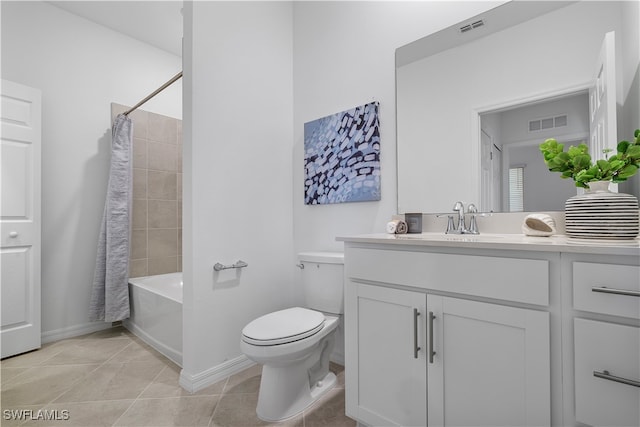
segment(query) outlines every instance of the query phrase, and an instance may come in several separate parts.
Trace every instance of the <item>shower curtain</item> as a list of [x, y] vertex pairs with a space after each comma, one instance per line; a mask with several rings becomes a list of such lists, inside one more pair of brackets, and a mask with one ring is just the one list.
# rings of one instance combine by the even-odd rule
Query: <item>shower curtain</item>
[[116, 117], [112, 129], [112, 148], [109, 180], [102, 223], [98, 242], [98, 246], [90, 304], [89, 315], [91, 321], [101, 321], [112, 322], [128, 318], [130, 313], [128, 283], [128, 279], [131, 227], [132, 185], [132, 146], [133, 124], [130, 118], [122, 114]]

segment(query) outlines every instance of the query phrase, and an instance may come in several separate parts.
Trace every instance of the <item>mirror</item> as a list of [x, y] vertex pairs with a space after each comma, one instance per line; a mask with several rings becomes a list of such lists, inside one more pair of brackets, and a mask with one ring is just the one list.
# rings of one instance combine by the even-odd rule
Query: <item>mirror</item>
[[[554, 137], [569, 144], [589, 141], [589, 128], [583, 126], [588, 117], [588, 89], [594, 85], [598, 57], [606, 32], [615, 31], [617, 123], [619, 139], [630, 138], [638, 122], [638, 2], [541, 2], [513, 1], [396, 50], [398, 185], [398, 213], [415, 212], [449, 212], [457, 199], [476, 204], [483, 211], [506, 211], [511, 209], [530, 211], [563, 210], [565, 200], [576, 192], [572, 182], [546, 170], [537, 146], [547, 138]], [[518, 197], [509, 195], [509, 173], [514, 183], [524, 177], [522, 206], [510, 206]], [[520, 130], [507, 138], [513, 127]], [[517, 194], [513, 184], [511, 194]]]
[[540, 142], [548, 138], [554, 138], [566, 146], [589, 143], [589, 91], [580, 91], [563, 96], [529, 104], [512, 106], [501, 110], [480, 113], [480, 156], [481, 204], [484, 210], [498, 212], [547, 211], [562, 210], [567, 199], [576, 194], [576, 188], [572, 180], [561, 180], [558, 175], [549, 172], [538, 147]]

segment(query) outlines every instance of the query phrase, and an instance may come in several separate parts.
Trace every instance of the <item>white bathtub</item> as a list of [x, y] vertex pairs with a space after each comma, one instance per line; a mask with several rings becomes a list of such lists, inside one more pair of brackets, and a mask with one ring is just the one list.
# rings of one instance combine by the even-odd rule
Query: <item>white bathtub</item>
[[133, 278], [129, 278], [129, 287], [131, 311], [130, 318], [123, 321], [123, 325], [135, 335], [180, 366], [182, 365], [182, 273], [172, 273], [162, 275]]

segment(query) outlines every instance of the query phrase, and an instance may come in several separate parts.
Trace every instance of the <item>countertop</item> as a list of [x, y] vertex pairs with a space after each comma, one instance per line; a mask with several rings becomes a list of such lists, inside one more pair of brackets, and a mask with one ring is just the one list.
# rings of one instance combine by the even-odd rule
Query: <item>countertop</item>
[[336, 240], [351, 243], [365, 243], [391, 245], [422, 246], [479, 249], [514, 250], [576, 253], [611, 255], [640, 256], [640, 239], [626, 240], [599, 240], [569, 238], [565, 235], [556, 235], [548, 237], [540, 237], [526, 236], [522, 234], [493, 234], [489, 233], [476, 235], [460, 235], [439, 233], [393, 234], [380, 233], [351, 236], [337, 237]]

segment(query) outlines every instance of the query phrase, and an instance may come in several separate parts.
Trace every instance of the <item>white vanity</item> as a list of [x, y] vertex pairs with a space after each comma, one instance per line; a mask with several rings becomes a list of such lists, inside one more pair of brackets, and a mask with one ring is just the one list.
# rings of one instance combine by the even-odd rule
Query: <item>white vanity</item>
[[640, 422], [640, 242], [615, 243], [573, 241], [557, 235], [549, 238], [508, 235], [452, 236], [435, 232], [410, 235], [379, 234], [338, 238], [345, 243], [345, 331], [346, 413], [363, 425], [376, 426], [500, 426], [586, 425], [639, 426]]

